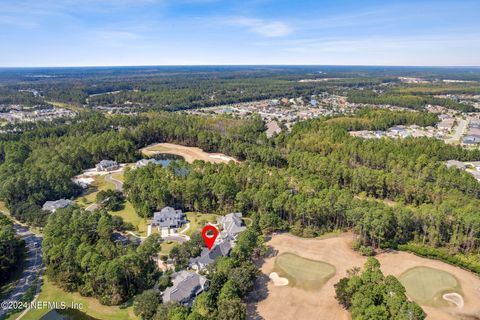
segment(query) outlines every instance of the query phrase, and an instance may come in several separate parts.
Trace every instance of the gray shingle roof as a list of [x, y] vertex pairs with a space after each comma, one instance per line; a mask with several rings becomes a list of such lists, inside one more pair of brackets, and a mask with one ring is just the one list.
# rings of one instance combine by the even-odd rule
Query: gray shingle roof
[[234, 238], [240, 233], [244, 231], [247, 228], [244, 226], [242, 226], [242, 213], [231, 213], [219, 218], [217, 221], [219, 225], [221, 225], [222, 229], [221, 236], [224, 238], [230, 236]]
[[233, 240], [229, 238], [230, 239], [225, 239], [221, 241], [212, 248], [212, 250], [209, 250], [206, 248], [203, 249], [200, 256], [195, 258], [190, 259], [189, 266], [193, 268], [195, 265], [200, 270], [204, 268], [215, 261], [216, 258], [224, 256], [227, 256], [230, 252], [234, 245]]
[[97, 170], [104, 170], [115, 169], [119, 166], [117, 162], [112, 160], [101, 160], [96, 166]]
[[158, 226], [162, 228], [176, 228], [186, 223], [186, 218], [184, 213], [180, 210], [176, 210], [171, 207], [165, 207], [159, 212], [155, 212], [153, 217], [152, 224]]
[[65, 208], [73, 204], [73, 201], [68, 199], [58, 199], [60, 200], [52, 201], [46, 201], [42, 207], [42, 209], [48, 211], [53, 212], [58, 209]]
[[163, 303], [176, 302], [184, 304], [190, 304], [193, 298], [203, 291], [207, 285], [207, 279], [204, 277], [196, 273], [184, 271], [181, 271], [172, 275], [173, 285], [165, 290], [163, 294]]

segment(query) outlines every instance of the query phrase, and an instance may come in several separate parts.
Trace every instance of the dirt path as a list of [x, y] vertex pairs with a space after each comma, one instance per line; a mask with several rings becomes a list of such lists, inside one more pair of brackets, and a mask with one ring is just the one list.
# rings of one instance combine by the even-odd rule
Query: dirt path
[[160, 143], [151, 145], [141, 149], [140, 150], [141, 153], [147, 156], [152, 156], [159, 153], [173, 154], [181, 156], [189, 163], [191, 163], [196, 160], [202, 160], [206, 162], [217, 163], [227, 163], [231, 161], [238, 162], [237, 160], [224, 154], [218, 153], [208, 153], [199, 148], [195, 147], [188, 147], [180, 145], [168, 143]]
[[[341, 307], [334, 298], [335, 294], [333, 285], [338, 282], [340, 278], [345, 277], [348, 269], [357, 266], [361, 267], [367, 259], [351, 250], [352, 235], [348, 234], [322, 239], [303, 239], [287, 234], [275, 235], [267, 244], [270, 248], [272, 255], [264, 261], [261, 267], [262, 275], [254, 295], [258, 299], [256, 303], [249, 303], [249, 319], [283, 319], [287, 320], [332, 319], [351, 319], [350, 314]], [[418, 257], [412, 254], [401, 252], [388, 252], [377, 256], [382, 266], [382, 270], [386, 275], [391, 274], [398, 276], [405, 271], [415, 266], [427, 266], [443, 270], [451, 273], [458, 279], [462, 286], [466, 305], [461, 309], [450, 307], [437, 308], [422, 306], [428, 315], [427, 319], [434, 320], [465, 319], [460, 314], [480, 316], [480, 279], [471, 273], [438, 261]], [[300, 256], [329, 263], [336, 267], [336, 274], [320, 290], [309, 291], [288, 286], [281, 287], [275, 286], [267, 279], [273, 269], [275, 256], [284, 252], [291, 252]]]

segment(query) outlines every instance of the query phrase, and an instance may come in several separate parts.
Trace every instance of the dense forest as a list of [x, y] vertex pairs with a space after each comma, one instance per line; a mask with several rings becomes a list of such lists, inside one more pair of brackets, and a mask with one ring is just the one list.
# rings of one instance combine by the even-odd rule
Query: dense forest
[[[447, 169], [443, 162], [450, 159], [469, 160], [479, 159], [480, 151], [470, 151], [428, 138], [410, 138], [402, 140], [378, 139], [365, 140], [349, 136], [348, 130], [365, 128], [380, 129], [395, 123], [428, 123], [434, 120], [431, 115], [420, 113], [395, 113], [384, 111], [369, 111], [356, 116], [306, 121], [296, 125], [291, 133], [278, 136], [267, 148], [280, 151], [280, 160], [269, 164], [259, 159], [242, 164], [216, 165], [201, 163], [175, 165], [188, 166], [189, 175], [178, 175], [174, 165], [169, 168], [151, 166], [127, 172], [125, 186], [129, 199], [141, 216], [150, 216], [153, 211], [166, 205], [171, 205], [194, 211], [226, 213], [230, 211], [259, 212], [261, 227], [271, 229], [287, 229], [303, 236], [312, 236], [336, 229], [350, 228], [356, 231], [365, 245], [374, 247], [393, 246], [413, 241], [434, 247], [446, 247], [454, 253], [479, 254], [480, 220], [474, 209], [479, 205], [480, 187], [475, 179], [467, 173], [456, 169]], [[394, 205], [387, 205], [381, 200], [389, 200]]]
[[88, 212], [78, 208], [59, 209], [49, 216], [44, 232], [43, 248], [46, 273], [49, 278], [67, 291], [79, 291], [82, 295], [96, 297], [102, 304], [117, 305], [126, 301], [144, 290], [153, 287], [159, 276], [154, 259], [160, 249], [160, 236], [152, 236], [147, 239], [138, 247], [131, 245], [126, 247], [112, 239], [112, 232], [122, 229], [123, 225], [121, 218], [110, 215], [104, 211]]
[[23, 253], [23, 241], [17, 237], [13, 228], [13, 224], [7, 217], [0, 213], [0, 286], [4, 284], [10, 277], [12, 273], [19, 264]]

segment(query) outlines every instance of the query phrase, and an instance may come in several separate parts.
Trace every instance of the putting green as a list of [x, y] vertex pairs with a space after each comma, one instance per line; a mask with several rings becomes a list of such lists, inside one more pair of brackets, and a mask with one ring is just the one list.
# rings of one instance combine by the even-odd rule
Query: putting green
[[399, 280], [405, 287], [408, 295], [413, 299], [422, 304], [435, 305], [445, 305], [447, 302], [441, 297], [445, 293], [459, 293], [461, 296], [461, 286], [457, 279], [450, 273], [440, 270], [428, 267], [415, 267], [406, 271], [400, 275]]
[[313, 260], [302, 257], [292, 253], [282, 253], [275, 259], [275, 270], [280, 276], [288, 278], [291, 285], [308, 289], [319, 289], [336, 273], [336, 269], [333, 265], [320, 261]]

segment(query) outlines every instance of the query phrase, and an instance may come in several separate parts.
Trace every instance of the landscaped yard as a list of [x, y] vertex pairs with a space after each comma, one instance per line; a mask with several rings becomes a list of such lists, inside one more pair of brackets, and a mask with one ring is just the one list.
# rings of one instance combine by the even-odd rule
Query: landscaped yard
[[173, 241], [165, 241], [161, 243], [161, 247], [160, 254], [163, 255], [168, 255], [174, 246], [178, 244], [177, 242]]
[[207, 223], [216, 223], [216, 219], [220, 216], [216, 214], [206, 214], [195, 212], [188, 212], [186, 213], [187, 217], [187, 221], [188, 220], [190, 224], [190, 228], [184, 233], [190, 236], [196, 231], [200, 232]]
[[[83, 307], [81, 311], [94, 318], [107, 320], [138, 319], [134, 314], [131, 306], [126, 307], [118, 306], [105, 306], [99, 303], [95, 298], [83, 297], [78, 293], [72, 293], [66, 292], [56, 286], [51, 282], [44, 278], [44, 282], [41, 288], [41, 292], [38, 298], [38, 301], [58, 302], [65, 302], [67, 306], [71, 305], [73, 303], [77, 304], [81, 303]], [[32, 309], [21, 319], [26, 320], [37, 320], [50, 311], [47, 309]]]
[[139, 216], [134, 209], [132, 204], [128, 201], [125, 201], [125, 205], [124, 209], [115, 212], [111, 210], [110, 214], [122, 217], [125, 222], [127, 222], [131, 223], [136, 227], [136, 231], [133, 232], [141, 236], [146, 236], [147, 234], [147, 229], [148, 219], [145, 219]]
[[77, 198], [75, 202], [80, 206], [85, 208], [92, 204], [94, 204], [96, 199], [96, 195], [103, 190], [115, 189], [115, 185], [105, 180], [105, 176], [103, 175], [101, 176], [94, 176], [94, 180], [88, 189], [84, 193], [84, 194]]

